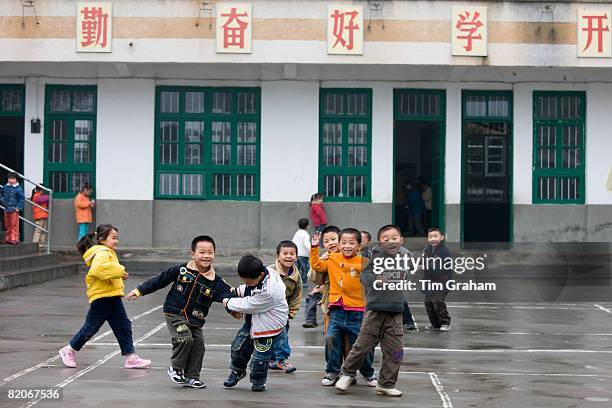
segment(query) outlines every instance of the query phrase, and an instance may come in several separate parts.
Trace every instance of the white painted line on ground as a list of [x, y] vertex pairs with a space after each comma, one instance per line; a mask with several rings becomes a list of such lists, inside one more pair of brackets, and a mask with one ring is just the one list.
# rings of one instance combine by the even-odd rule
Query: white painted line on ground
[[458, 304], [454, 305], [447, 304], [447, 308], [453, 308], [476, 309], [504, 309], [537, 310], [592, 310], [592, 308], [586, 307], [571, 307], [562, 306], [556, 307], [551, 305], [551, 306], [495, 306], [461, 305]]
[[[59, 354], [34, 366], [28, 368], [10, 376], [3, 379], [0, 383], [0, 387], [13, 380], [38, 369], [48, 365], [53, 362], [59, 359]], [[132, 321], [137, 320], [159, 309], [163, 306], [160, 305], [150, 309], [140, 314], [135, 316], [131, 319]], [[98, 341], [108, 335], [112, 333], [112, 330], [108, 330], [89, 341], [94, 342]]]
[[444, 388], [439, 380], [437, 375], [433, 372], [429, 372], [428, 374], [433, 385], [435, 389], [439, 395], [441, 400], [442, 400], [442, 404], [443, 408], [452, 408], [453, 406], [451, 401], [448, 395], [445, 391]]
[[[101, 359], [97, 361], [93, 364], [79, 371], [73, 375], [67, 378], [63, 381], [55, 385], [54, 388], [63, 388], [82, 376], [88, 373], [101, 366], [106, 362], [117, 355], [121, 353], [121, 350], [117, 350], [109, 354], [108, 354]], [[161, 323], [153, 329], [148, 332], [135, 341], [134, 344], [137, 344], [141, 341], [151, 336], [161, 329], [166, 326], [166, 322]], [[35, 405], [43, 399], [39, 398], [21, 407], [24, 408], [29, 408]]]
[[[483, 333], [487, 335], [528, 335], [543, 336], [547, 335], [566, 336], [612, 336], [612, 333], [573, 333], [551, 332], [531, 332], [533, 333], [527, 332], [485, 332]], [[483, 332], [471, 331], [470, 334], [478, 334], [482, 336]]]
[[594, 306], [601, 310], [606, 312], [610, 314], [612, 314], [612, 310], [606, 308], [598, 304], [594, 304]]
[[[432, 348], [408, 347], [404, 347], [404, 351], [411, 351], [416, 352], [420, 351], [443, 352], [474, 353], [593, 353], [612, 354], [612, 350], [593, 350], [571, 349], [454, 349]], [[297, 349], [324, 349], [325, 346], [321, 345], [297, 345], [291, 344], [291, 347]], [[141, 343], [140, 347], [172, 347], [171, 343]], [[231, 344], [206, 344], [206, 348], [227, 348], [231, 346]], [[100, 343], [90, 344], [97, 346], [116, 346], [119, 344], [115, 342], [104, 342]], [[375, 348], [380, 350], [380, 346]]]

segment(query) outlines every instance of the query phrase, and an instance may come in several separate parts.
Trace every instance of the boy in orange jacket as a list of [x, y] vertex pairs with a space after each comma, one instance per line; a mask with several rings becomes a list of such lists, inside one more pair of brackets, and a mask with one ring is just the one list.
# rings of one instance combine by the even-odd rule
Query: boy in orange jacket
[[[329, 253], [327, 261], [318, 257], [318, 247], [321, 234], [313, 234], [310, 253], [310, 264], [315, 271], [329, 274], [330, 282], [329, 304], [330, 320], [327, 332], [327, 337], [330, 347], [325, 376], [321, 384], [325, 386], [334, 385], [339, 376], [342, 362], [343, 342], [343, 336], [347, 336], [351, 347], [357, 338], [364, 315], [366, 302], [363, 287], [360, 281], [360, 274], [368, 260], [357, 254], [361, 245], [361, 232], [353, 228], [346, 228], [340, 232], [339, 239], [340, 253]], [[368, 368], [364, 366], [365, 372], [361, 370], [369, 386], [378, 386], [373, 367], [369, 364]]]

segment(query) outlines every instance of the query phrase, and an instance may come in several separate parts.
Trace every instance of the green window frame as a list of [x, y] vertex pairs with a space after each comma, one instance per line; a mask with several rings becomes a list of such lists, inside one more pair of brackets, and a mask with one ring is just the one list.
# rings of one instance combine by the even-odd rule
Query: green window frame
[[586, 92], [538, 91], [533, 92], [533, 150], [532, 203], [537, 204], [584, 204], [585, 200], [586, 110]]
[[155, 131], [155, 185], [154, 194], [156, 199], [199, 199], [258, 201], [260, 194], [260, 146], [261, 116], [260, 87], [194, 87], [158, 86], [156, 90]]
[[97, 110], [97, 87], [93, 85], [47, 85], [45, 92], [44, 163], [44, 183], [52, 189], [56, 198], [71, 198], [79, 191], [83, 184], [88, 183], [95, 186], [96, 136]]
[[320, 88], [320, 123], [319, 146], [319, 191], [325, 195], [327, 201], [346, 202], [350, 201], [361, 202], [371, 202], [371, 196], [372, 97], [372, 89], [340, 88]]
[[23, 116], [25, 113], [25, 87], [21, 84], [0, 84], [0, 116]]

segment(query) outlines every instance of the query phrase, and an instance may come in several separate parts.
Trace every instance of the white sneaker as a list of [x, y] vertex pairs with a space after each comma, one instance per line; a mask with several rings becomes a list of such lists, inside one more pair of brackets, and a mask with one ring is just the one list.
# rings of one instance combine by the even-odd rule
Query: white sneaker
[[364, 379], [366, 380], [367, 385], [371, 387], [375, 387], [378, 386], [378, 382], [377, 378], [373, 375], [370, 377], [365, 377], [364, 375]]
[[448, 325], [443, 325], [445, 324], [441, 325], [440, 329], [438, 330], [443, 331], [449, 331], [451, 329], [451, 325], [450, 324]]
[[336, 382], [335, 386], [338, 390], [342, 391], [346, 391], [353, 382], [354, 378], [348, 375], [341, 375], [339, 379]]
[[338, 379], [338, 378], [335, 374], [327, 373], [321, 382], [321, 385], [326, 386], [333, 386], [336, 382]]
[[395, 388], [384, 388], [380, 386], [376, 386], [376, 394], [381, 395], [392, 397], [401, 397], [403, 393], [399, 390]]

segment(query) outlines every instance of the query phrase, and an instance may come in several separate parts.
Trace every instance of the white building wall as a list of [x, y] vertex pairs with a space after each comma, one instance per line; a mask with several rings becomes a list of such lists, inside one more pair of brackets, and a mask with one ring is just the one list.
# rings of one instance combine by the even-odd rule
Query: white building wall
[[514, 204], [532, 204], [532, 172], [533, 136], [533, 121], [532, 117], [533, 109], [533, 85], [529, 84], [519, 84], [515, 86], [513, 94], [513, 125], [512, 144], [512, 169], [513, 175], [512, 198]]
[[119, 79], [99, 79], [98, 84], [98, 98], [96, 148], [96, 195], [100, 199], [135, 200], [153, 200], [154, 182], [154, 130], [155, 84], [153, 80], [132, 79], [128, 80]]
[[[38, 79], [29, 79], [25, 81], [25, 97], [24, 156], [24, 175], [35, 182], [42, 183], [44, 175], [44, 112], [45, 90], [45, 82]], [[31, 133], [30, 119], [40, 118], [41, 122], [41, 128], [40, 133], [36, 134]]]
[[451, 84], [446, 88], [446, 133], [445, 156], [445, 204], [459, 204], [461, 199], [461, 130], [462, 126], [461, 109], [461, 89], [459, 85]]
[[270, 202], [308, 202], [311, 195], [318, 190], [319, 89], [317, 81], [296, 81], [280, 80], [278, 81], [264, 81], [261, 86], [261, 165], [260, 200]]
[[587, 204], [612, 204], [612, 191], [606, 190], [606, 183], [609, 172], [612, 171], [612, 116], [609, 109], [612, 104], [612, 84], [603, 84], [593, 83], [588, 85], [587, 103], [586, 150], [586, 186], [585, 191]]
[[371, 175], [371, 198], [373, 203], [391, 203], [393, 199], [394, 186], [393, 179], [394, 170], [393, 165], [394, 118], [393, 117], [393, 85], [384, 83], [373, 84], [372, 95], [372, 151], [371, 158], [372, 162]]

